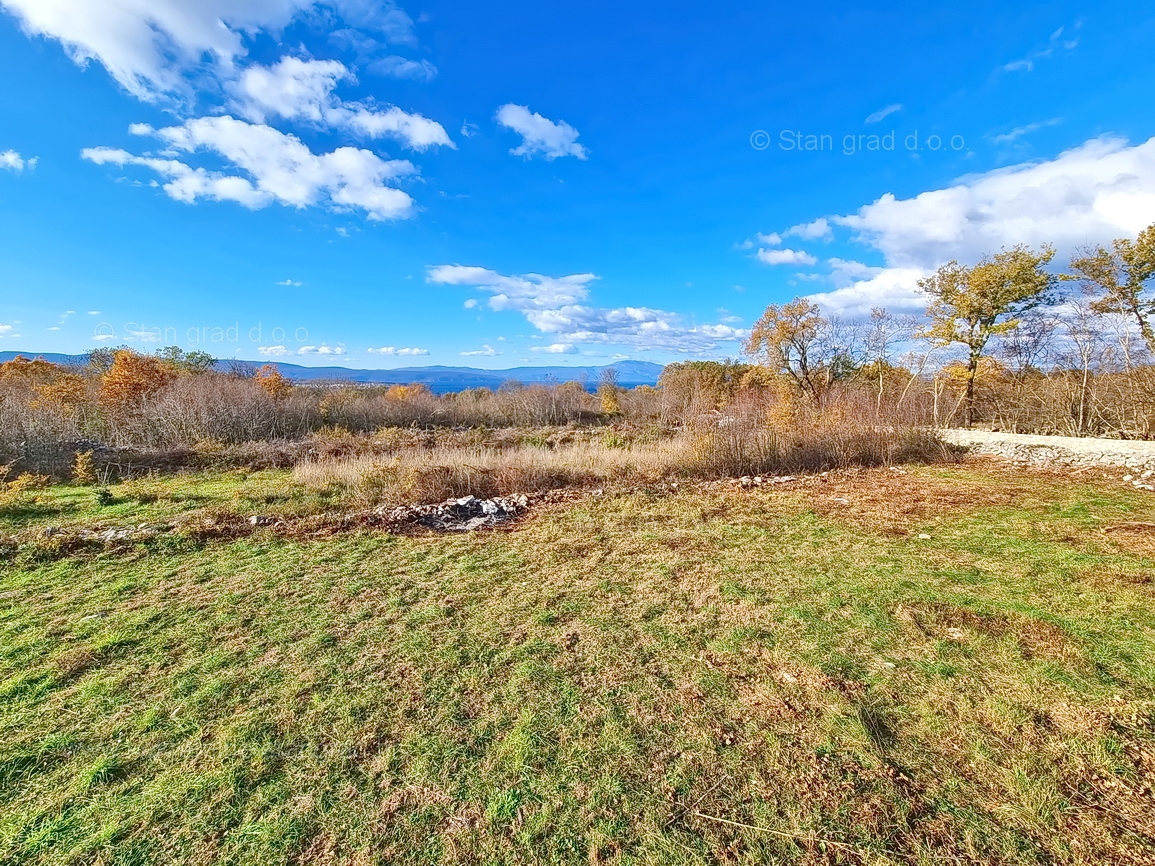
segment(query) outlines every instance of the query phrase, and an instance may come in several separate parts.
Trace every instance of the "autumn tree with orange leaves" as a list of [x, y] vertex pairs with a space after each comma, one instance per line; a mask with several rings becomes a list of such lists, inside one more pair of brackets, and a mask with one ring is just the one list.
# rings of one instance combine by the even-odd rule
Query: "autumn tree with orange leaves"
[[278, 402], [288, 397], [292, 390], [292, 386], [288, 379], [281, 374], [277, 368], [272, 365], [264, 365], [255, 372], [254, 376], [255, 380], [270, 398]]
[[173, 366], [158, 358], [139, 354], [127, 349], [121, 349], [114, 353], [112, 365], [101, 379], [99, 397], [102, 405], [113, 412], [122, 412], [138, 404], [143, 397], [161, 390], [177, 378], [178, 372]]

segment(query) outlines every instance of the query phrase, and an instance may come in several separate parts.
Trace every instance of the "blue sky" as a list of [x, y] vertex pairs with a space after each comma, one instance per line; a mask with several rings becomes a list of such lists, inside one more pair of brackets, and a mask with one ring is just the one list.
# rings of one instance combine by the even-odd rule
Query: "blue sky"
[[917, 277], [948, 259], [972, 260], [1006, 243], [1055, 241], [1062, 254], [1084, 243], [1134, 233], [1155, 220], [1154, 8], [1131, 2], [1019, 4], [974, 2], [946, 10], [921, 4], [682, 4], [391, 4], [360, 0], [0, 0], [0, 350], [83, 351], [98, 345], [180, 345], [230, 357], [370, 367], [442, 364], [604, 363], [623, 358], [737, 357], [744, 332], [768, 303], [812, 295], [830, 312], [853, 318], [876, 306], [915, 311]]

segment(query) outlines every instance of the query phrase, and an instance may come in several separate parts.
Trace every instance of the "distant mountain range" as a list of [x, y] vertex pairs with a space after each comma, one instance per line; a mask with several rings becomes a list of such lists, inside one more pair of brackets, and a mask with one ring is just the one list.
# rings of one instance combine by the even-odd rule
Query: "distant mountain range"
[[[366, 384], [423, 384], [435, 393], [449, 393], [480, 387], [495, 389], [510, 380], [525, 384], [581, 382], [591, 389], [596, 388], [605, 370], [612, 369], [616, 372], [618, 384], [624, 387], [656, 384], [664, 366], [652, 362], [627, 360], [604, 366], [576, 367], [561, 366], [539, 367], [522, 367], [499, 370], [442, 366], [412, 367], [382, 370], [361, 370], [336, 366], [310, 367], [274, 361], [245, 361], [224, 360], [216, 362], [219, 370], [226, 371], [243, 364], [255, 368], [266, 365], [273, 366], [287, 378], [300, 382], [348, 382]], [[86, 364], [86, 355], [0, 351], [0, 364], [20, 355], [63, 365]]]

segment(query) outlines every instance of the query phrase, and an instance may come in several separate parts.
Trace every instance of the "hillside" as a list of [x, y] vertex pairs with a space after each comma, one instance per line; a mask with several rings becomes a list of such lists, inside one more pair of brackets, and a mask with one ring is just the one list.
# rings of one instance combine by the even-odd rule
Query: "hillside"
[[[371, 370], [349, 368], [338, 366], [311, 367], [276, 361], [255, 361], [221, 360], [217, 362], [218, 369], [227, 370], [241, 364], [254, 367], [272, 365], [286, 377], [296, 382], [325, 382], [340, 381], [364, 384], [423, 384], [435, 393], [449, 393], [472, 388], [497, 388], [507, 381], [516, 381], [526, 384], [575, 381], [586, 383], [591, 389], [597, 385], [606, 369], [616, 370], [618, 384], [627, 387], [656, 384], [663, 366], [652, 362], [627, 360], [604, 366], [562, 366], [520, 367], [497, 370], [489, 370], [467, 367], [434, 366]], [[62, 365], [85, 364], [86, 356], [54, 353], [0, 351], [0, 364], [19, 355], [38, 358]]]

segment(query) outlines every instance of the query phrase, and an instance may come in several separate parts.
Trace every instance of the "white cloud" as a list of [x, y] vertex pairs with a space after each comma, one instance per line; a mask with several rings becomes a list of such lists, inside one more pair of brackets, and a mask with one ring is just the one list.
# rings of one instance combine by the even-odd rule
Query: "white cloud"
[[345, 103], [333, 93], [340, 82], [356, 80], [353, 72], [338, 61], [307, 60], [286, 56], [272, 66], [251, 66], [242, 73], [232, 88], [237, 109], [243, 116], [257, 123], [263, 123], [274, 117], [307, 122], [347, 130], [370, 137], [389, 137], [397, 139], [414, 149], [423, 150], [431, 146], [454, 146], [441, 124], [417, 114], [410, 114], [394, 106], [381, 110], [371, 103], [361, 102]]
[[328, 4], [334, 6], [345, 21], [353, 27], [379, 34], [389, 43], [400, 45], [415, 45], [417, 40], [414, 30], [414, 22], [406, 12], [398, 7], [390, 0], [333, 0]]
[[160, 342], [163, 337], [159, 328], [152, 329], [142, 328], [126, 330], [125, 337], [131, 338], [145, 343]]
[[473, 309], [479, 307], [479, 300], [471, 298], [464, 301], [463, 306], [466, 309]]
[[461, 135], [466, 138], [470, 138], [475, 136], [480, 133], [480, 128], [477, 124], [469, 122], [463, 122], [460, 132]]
[[258, 347], [258, 353], [263, 356], [274, 357], [279, 357], [291, 355], [292, 351], [285, 346], [281, 345], [275, 345], [277, 346]]
[[314, 5], [312, 0], [117, 0], [0, 0], [0, 6], [16, 16], [26, 33], [58, 39], [75, 62], [82, 65], [93, 60], [100, 62], [120, 84], [139, 98], [154, 99], [158, 93], [180, 91], [184, 85], [182, 72], [200, 63], [206, 55], [222, 68], [230, 68], [234, 60], [245, 53], [243, 34], [283, 27], [302, 9]]
[[754, 248], [756, 246], [780, 246], [783, 240], [782, 235], [776, 232], [767, 234], [761, 233], [756, 233], [752, 239], [748, 239], [736, 245], [738, 249], [747, 250]]
[[875, 268], [834, 258], [829, 261], [835, 281], [844, 283], [833, 292], [812, 296], [826, 307], [847, 314], [867, 313], [874, 305], [910, 312], [926, 306], [916, 287], [918, 279], [952, 258], [970, 264], [991, 252], [1020, 243], [1036, 247], [1048, 242], [1056, 247], [1060, 264], [1075, 250], [1090, 243], [1105, 243], [1117, 237], [1134, 237], [1155, 218], [1155, 137], [1139, 145], [1109, 137], [1093, 139], [1050, 160], [1035, 161], [961, 178], [951, 186], [902, 200], [890, 193], [848, 215], [830, 217], [831, 223], [851, 229], [855, 241], [882, 254], [886, 267]]
[[1057, 125], [1062, 122], [1060, 118], [1053, 118], [1046, 121], [1030, 123], [1020, 127], [1017, 127], [1005, 133], [993, 136], [991, 140], [995, 144], [1009, 144], [1024, 136], [1041, 129]]
[[872, 124], [880, 122], [887, 117], [902, 110], [903, 105], [895, 103], [888, 105], [881, 109], [872, 113], [863, 121], [867, 124]]
[[758, 260], [766, 264], [773, 265], [789, 264], [794, 265], [812, 265], [817, 263], [816, 257], [804, 251], [789, 249], [759, 249], [755, 255]]
[[400, 348], [389, 346], [377, 348], [369, 348], [367, 351], [371, 354], [389, 356], [424, 356], [429, 355], [429, 350], [424, 348]]
[[246, 54], [246, 37], [264, 31], [274, 35], [299, 14], [332, 8], [348, 24], [383, 34], [389, 42], [413, 43], [413, 21], [392, 3], [375, 0], [83, 0], [0, 0], [0, 7], [15, 15], [26, 33], [57, 39], [77, 64], [99, 61], [124, 88], [139, 98], [150, 100], [187, 90], [186, 74], [208, 61], [220, 78], [229, 78], [238, 60]]
[[13, 330], [13, 325], [9, 324], [0, 324], [0, 336], [4, 336], [10, 334]]
[[465, 286], [493, 293], [488, 305], [495, 310], [519, 311], [538, 332], [550, 335], [557, 345], [596, 344], [623, 345], [641, 350], [658, 349], [681, 353], [702, 354], [718, 352], [719, 344], [743, 340], [748, 332], [725, 325], [692, 325], [674, 312], [644, 307], [603, 308], [580, 303], [589, 297], [589, 284], [598, 278], [591, 273], [556, 278], [535, 274], [508, 276], [484, 268], [455, 265], [429, 267], [427, 281], [435, 284]]
[[588, 284], [598, 279], [596, 275], [587, 273], [555, 278], [534, 274], [515, 276], [505, 276], [484, 268], [458, 265], [443, 265], [430, 268], [427, 277], [427, 282], [437, 284], [475, 287], [493, 293], [488, 306], [495, 310], [512, 309], [520, 310], [532, 308], [551, 309], [585, 299], [589, 296]]
[[833, 291], [820, 293], [809, 296], [810, 300], [820, 305], [828, 312], [854, 318], [868, 315], [873, 308], [884, 308], [891, 312], [902, 313], [916, 313], [924, 311], [927, 303], [917, 286], [918, 280], [927, 274], [926, 270], [919, 268], [885, 268], [864, 279], [855, 280]]
[[478, 350], [464, 351], [459, 354], [462, 356], [478, 356], [490, 357], [502, 355], [502, 353], [491, 346], [485, 343], [482, 348]]
[[345, 349], [342, 345], [332, 346], [323, 343], [319, 346], [303, 346], [297, 349], [296, 354], [301, 355], [341, 356], [346, 353]]
[[336, 125], [343, 126], [372, 138], [389, 137], [403, 141], [411, 148], [423, 150], [431, 146], [446, 146], [455, 149], [455, 145], [440, 124], [420, 115], [408, 113], [393, 105], [382, 112], [355, 103], [353, 107], [340, 107], [330, 114], [330, 120], [337, 118]]
[[395, 55], [391, 55], [376, 60], [368, 64], [366, 68], [370, 73], [398, 79], [408, 79], [424, 81], [431, 81], [438, 73], [437, 67], [426, 60], [415, 61]]
[[1155, 213], [1155, 138], [1134, 147], [1119, 138], [1100, 138], [1061, 154], [1052, 160], [1026, 163], [960, 179], [950, 187], [923, 193], [911, 199], [900, 199], [889, 193], [851, 215], [831, 218], [834, 223], [854, 230], [856, 240], [882, 252], [889, 266], [933, 268], [948, 260], [975, 261], [984, 254], [1018, 242], [1037, 246], [1049, 241], [1065, 252], [1085, 243], [1133, 235], [1150, 223]]
[[[122, 150], [101, 147], [85, 149], [81, 156], [97, 164], [132, 165], [148, 168], [165, 178], [164, 191], [179, 202], [192, 203], [201, 198], [236, 202], [253, 210], [275, 202], [294, 207], [325, 206], [334, 210], [362, 209], [372, 220], [385, 220], [410, 216], [413, 203], [411, 196], [388, 183], [416, 172], [411, 163], [401, 160], [384, 160], [370, 151], [346, 146], [327, 154], [315, 154], [297, 138], [268, 127], [224, 116], [199, 118], [154, 133], [168, 144], [167, 156], [136, 156]], [[170, 156], [176, 152], [195, 153], [205, 150], [222, 157], [247, 176], [195, 168]]]
[[34, 169], [38, 162], [38, 158], [34, 157], [26, 159], [14, 150], [0, 151], [0, 170], [6, 170], [16, 174], [22, 173], [26, 168], [30, 170]]
[[353, 73], [340, 62], [331, 60], [304, 60], [287, 55], [273, 66], [253, 65], [244, 70], [233, 86], [234, 95], [242, 112], [248, 119], [262, 123], [273, 117], [310, 120], [317, 123], [322, 122], [324, 113], [332, 101], [332, 92], [340, 81], [354, 79]]
[[536, 352], [554, 354], [576, 354], [578, 350], [573, 344], [556, 343], [543, 346], [534, 346], [530, 348], [530, 352]]
[[502, 106], [497, 110], [496, 119], [500, 124], [520, 134], [523, 140], [521, 145], [511, 150], [511, 154], [530, 158], [539, 154], [548, 160], [572, 155], [581, 160], [588, 159], [588, 150], [582, 145], [577, 143], [578, 131], [565, 121], [554, 122], [537, 113], [531, 113], [527, 107], [510, 103]]
[[[809, 240], [830, 240], [833, 236], [833, 232], [828, 220], [824, 218], [820, 218], [811, 222], [794, 226], [783, 232], [784, 236], [798, 237]], [[778, 238], [777, 234], [772, 236]]]
[[300, 281], [295, 281], [290, 279], [286, 279], [281, 281], [275, 282], [274, 285], [284, 287], [301, 287], [304, 283]]
[[97, 316], [101, 315], [101, 311], [93, 311], [89, 310], [91, 311], [87, 311], [87, 314], [91, 316]]
[[871, 277], [883, 272], [883, 268], [870, 266], [854, 260], [846, 260], [836, 257], [828, 260], [827, 264], [831, 269], [831, 279], [839, 283], [843, 283], [849, 280], [857, 280]]
[[1005, 72], [1032, 72], [1035, 67], [1035, 60], [1052, 57], [1059, 53], [1073, 51], [1079, 44], [1079, 38], [1065, 38], [1065, 27], [1060, 27], [1050, 35], [1046, 45], [1029, 52], [1025, 57], [1006, 63], [1001, 69]]

